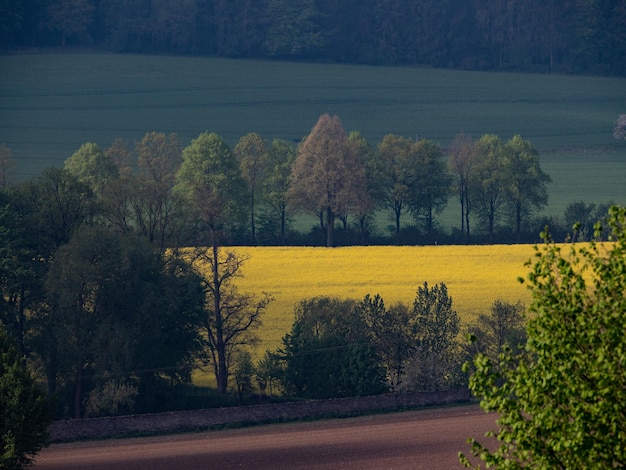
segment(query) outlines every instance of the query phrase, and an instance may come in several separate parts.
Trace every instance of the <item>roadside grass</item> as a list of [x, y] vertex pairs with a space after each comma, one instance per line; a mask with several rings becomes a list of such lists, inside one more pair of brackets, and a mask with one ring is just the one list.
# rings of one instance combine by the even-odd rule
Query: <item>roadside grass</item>
[[[206, 58], [69, 53], [65, 54], [0, 55], [0, 142], [10, 147], [17, 162], [17, 179], [28, 179], [50, 166], [59, 167], [84, 142], [94, 142], [106, 149], [117, 136], [127, 140], [132, 148], [148, 131], [178, 132], [184, 146], [204, 130], [219, 132], [231, 146], [252, 130], [267, 138], [284, 138], [296, 144], [308, 133], [321, 113], [339, 114], [347, 130], [359, 130], [374, 147], [388, 133], [432, 139], [446, 147], [457, 133], [465, 132], [477, 138], [486, 133], [496, 133], [506, 140], [516, 133], [531, 141], [542, 153], [542, 167], [552, 178], [548, 214], [561, 214], [567, 203], [580, 199], [586, 202], [626, 201], [626, 145], [614, 141], [611, 133], [617, 116], [626, 111], [626, 79], [616, 78], [474, 72], [433, 69], [324, 64]], [[441, 218], [448, 227], [457, 220], [454, 200]]]

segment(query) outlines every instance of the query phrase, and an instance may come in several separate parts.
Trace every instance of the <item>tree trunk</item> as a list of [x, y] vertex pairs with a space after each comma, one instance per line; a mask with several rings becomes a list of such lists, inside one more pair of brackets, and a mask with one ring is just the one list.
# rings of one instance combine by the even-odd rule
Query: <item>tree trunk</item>
[[280, 238], [281, 244], [285, 245], [286, 231], [286, 209], [284, 205], [281, 209], [280, 218]]
[[217, 388], [218, 393], [226, 393], [228, 384], [228, 371], [226, 359], [226, 346], [224, 342], [223, 329], [223, 321], [221, 311], [221, 289], [219, 273], [219, 246], [215, 232], [212, 237], [212, 253], [213, 261], [212, 265], [213, 275], [214, 293], [213, 298], [214, 302], [213, 306], [215, 318], [215, 345], [217, 356], [216, 376]]
[[252, 192], [251, 199], [251, 231], [252, 241], [254, 245], [257, 245], [256, 233], [255, 222], [255, 207], [254, 192]]
[[516, 233], [517, 241], [519, 242], [521, 238], [521, 228], [522, 208], [521, 203], [517, 203], [515, 204], [516, 216]]
[[334, 247], [334, 224], [335, 214], [329, 206], [326, 210], [326, 217], [327, 239], [327, 247]]
[[470, 211], [470, 204], [468, 194], [466, 193], [465, 213], [466, 227], [466, 240], [468, 243], [471, 236], [470, 229], [470, 217], [469, 219]]
[[77, 368], [75, 380], [74, 393], [74, 403], [73, 405], [74, 409], [73, 414], [75, 419], [80, 419], [81, 415], [82, 381], [82, 361], [80, 358], [77, 362]]
[[461, 209], [461, 236], [463, 240], [465, 237], [465, 199], [463, 191], [461, 191], [460, 199]]
[[396, 236], [396, 240], [399, 241], [400, 235], [400, 225], [401, 209], [397, 208], [395, 210], [395, 222]]

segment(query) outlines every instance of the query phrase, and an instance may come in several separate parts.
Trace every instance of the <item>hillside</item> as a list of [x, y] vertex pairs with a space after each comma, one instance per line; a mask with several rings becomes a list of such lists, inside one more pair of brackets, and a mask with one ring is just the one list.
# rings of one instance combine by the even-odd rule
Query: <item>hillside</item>
[[612, 130], [618, 115], [626, 110], [626, 79], [571, 76], [472, 72], [418, 68], [312, 64], [268, 61], [96, 54], [33, 55], [0, 56], [0, 142], [10, 147], [17, 162], [17, 179], [31, 178], [50, 166], [59, 166], [84, 142], [94, 142], [106, 149], [119, 136], [132, 145], [150, 131], [177, 132], [185, 145], [205, 129], [219, 133], [233, 146], [246, 132], [255, 131], [267, 139], [284, 138], [296, 143], [310, 131], [320, 114], [327, 112], [339, 115], [347, 129], [360, 131], [374, 147], [387, 133], [433, 139], [445, 147], [461, 131], [478, 138], [485, 133], [495, 133], [505, 139], [519, 133], [541, 151], [543, 168], [552, 176], [549, 212], [560, 213], [569, 201], [601, 202], [626, 200], [626, 147], [613, 139]]

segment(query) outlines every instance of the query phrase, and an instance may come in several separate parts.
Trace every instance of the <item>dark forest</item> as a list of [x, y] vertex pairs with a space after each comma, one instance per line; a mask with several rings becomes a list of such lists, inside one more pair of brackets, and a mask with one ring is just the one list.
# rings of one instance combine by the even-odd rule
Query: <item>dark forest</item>
[[423, 66], [475, 70], [608, 75], [625, 76], [626, 69], [626, 0], [341, 0], [107, 0], [0, 0], [0, 48], [7, 51], [62, 47], [128, 53], [171, 54], [349, 63]]

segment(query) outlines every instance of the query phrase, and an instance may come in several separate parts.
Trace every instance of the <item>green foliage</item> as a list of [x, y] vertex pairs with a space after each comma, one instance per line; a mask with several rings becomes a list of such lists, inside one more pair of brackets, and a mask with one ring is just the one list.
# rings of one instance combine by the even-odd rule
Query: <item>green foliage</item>
[[407, 363], [416, 349], [416, 328], [414, 318], [408, 308], [404, 305], [399, 303], [387, 308], [379, 295], [372, 297], [368, 294], [358, 306], [359, 312], [368, 329], [370, 340], [379, 355], [386, 370], [387, 382], [391, 390], [396, 391], [401, 389]]
[[[269, 207], [267, 220], [270, 231], [282, 243], [284, 243], [289, 220], [287, 210], [287, 195], [290, 181], [292, 165], [296, 158], [296, 152], [293, 146], [288, 141], [280, 139], [274, 139], [269, 150], [269, 157], [267, 177], [263, 180], [261, 189], [262, 199]], [[278, 231], [273, 227], [278, 226]], [[273, 222], [277, 219], [278, 223]]]
[[[529, 307], [528, 343], [518, 356], [506, 351], [495, 362], [480, 353], [474, 360], [475, 373], [470, 377], [470, 389], [480, 400], [484, 410], [498, 413], [498, 429], [491, 433], [500, 443], [498, 447], [488, 448], [471, 438], [472, 453], [488, 465], [506, 468], [620, 468], [626, 466], [626, 372], [626, 338], [624, 334], [626, 301], [626, 208], [612, 206], [606, 224], [596, 224], [596, 233], [608, 230], [610, 243], [595, 243], [565, 247], [554, 244], [545, 233], [547, 244], [536, 252], [536, 260], [528, 277], [533, 299]], [[461, 454], [461, 460], [469, 466], [466, 458]]]
[[447, 204], [452, 182], [452, 178], [448, 172], [441, 147], [432, 140], [423, 139], [416, 142], [415, 147], [417, 159], [417, 180], [410, 199], [410, 205], [414, 218], [418, 221], [422, 221], [426, 232], [430, 233], [434, 227], [434, 215], [442, 212]]
[[70, 409], [75, 417], [81, 417], [84, 400], [91, 388], [101, 387], [112, 379], [130, 380], [139, 386], [142, 402], [154, 391], [148, 385], [165, 378], [172, 384], [190, 381], [191, 370], [202, 345], [199, 330], [203, 322], [203, 294], [199, 280], [180, 259], [163, 259], [143, 237], [117, 235], [101, 227], [84, 227], [65, 245], [58, 250], [46, 278], [46, 287], [50, 309], [39, 321], [38, 336], [39, 352], [45, 364], [50, 381], [58, 377], [60, 385], [72, 389], [73, 401], [62, 404]]
[[223, 233], [226, 229], [241, 222], [243, 202], [246, 195], [246, 187], [245, 182], [241, 175], [239, 165], [231, 149], [218, 134], [204, 132], [195, 139], [183, 151], [181, 164], [177, 174], [177, 187], [181, 194], [191, 203], [199, 217], [208, 227], [212, 243], [217, 241], [218, 235]]
[[407, 386], [416, 391], [427, 391], [453, 388], [457, 383], [461, 366], [458, 352], [457, 337], [459, 330], [459, 318], [457, 313], [452, 307], [452, 299], [448, 294], [446, 285], [441, 283], [430, 288], [425, 282], [417, 291], [411, 315], [415, 324], [415, 330], [416, 352], [409, 367]]
[[47, 434], [47, 427], [52, 420], [53, 408], [50, 401], [38, 388], [4, 329], [0, 325], [0, 468], [11, 470], [24, 468], [30, 464], [34, 455], [43, 447]]
[[132, 413], [135, 406], [135, 402], [138, 392], [137, 387], [128, 383], [112, 380], [90, 391], [85, 403], [85, 417], [90, 418], [104, 416], [113, 416]]
[[506, 188], [508, 181], [506, 170], [507, 149], [499, 137], [494, 134], [485, 134], [475, 143], [474, 168], [470, 176], [470, 185], [469, 185], [471, 208], [486, 225], [490, 241], [492, 242], [498, 218], [506, 201]]
[[524, 346], [527, 338], [525, 324], [524, 305], [520, 303], [512, 304], [497, 298], [493, 303], [488, 314], [481, 313], [475, 323], [469, 327], [467, 332], [471, 340], [466, 346], [468, 357], [480, 353], [488, 357], [491, 361], [496, 362], [500, 354], [508, 350], [518, 353]]
[[264, 42], [264, 49], [270, 57], [298, 57], [314, 55], [323, 49], [326, 41], [325, 34], [320, 29], [320, 15], [313, 0], [268, 0], [267, 14], [270, 21], [267, 36]]
[[360, 396], [377, 394], [386, 391], [385, 374], [375, 349], [370, 343], [367, 328], [360, 316], [355, 302], [351, 300], [341, 300], [325, 296], [301, 301], [296, 307], [296, 318], [290, 333], [283, 338], [283, 346], [278, 353], [284, 362], [283, 385], [287, 392], [299, 396], [311, 398], [322, 398]]
[[399, 236], [402, 215], [408, 208], [411, 197], [411, 190], [417, 183], [417, 177], [418, 173], [415, 143], [410, 139], [388, 133], [378, 145], [377, 173], [380, 177], [379, 182], [383, 205], [393, 211], [395, 219], [395, 234]]
[[580, 242], [589, 241], [594, 238], [595, 232], [594, 227], [596, 222], [604, 220], [606, 222], [608, 210], [613, 204], [609, 203], [602, 204], [586, 203], [581, 201], [569, 203], [565, 209], [564, 216], [565, 228], [572, 231], [567, 233], [572, 242]]
[[242, 402], [247, 394], [251, 393], [253, 389], [253, 378], [256, 372], [254, 364], [250, 352], [246, 350], [236, 352], [233, 362], [234, 362], [234, 377], [236, 385], [236, 390], [239, 401]]
[[64, 169], [80, 181], [88, 185], [93, 192], [99, 193], [106, 187], [109, 182], [118, 176], [118, 169], [111, 157], [102, 152], [98, 145], [94, 143], [85, 143], [69, 158], [65, 162]]
[[553, 180], [541, 169], [538, 152], [528, 140], [524, 140], [520, 135], [515, 135], [506, 144], [508, 151], [506, 164], [508, 185], [506, 187], [510, 218], [513, 222], [515, 233], [520, 236], [522, 228], [522, 222], [527, 220], [534, 210], [538, 210], [548, 204], [548, 194], [546, 185]]
[[256, 214], [257, 194], [265, 178], [266, 178], [272, 163], [270, 159], [270, 153], [266, 147], [265, 141], [256, 133], [251, 132], [241, 138], [235, 148], [235, 155], [239, 163], [242, 176], [246, 181], [248, 185], [249, 201], [250, 227], [252, 241], [256, 244], [257, 240], [256, 231]]

